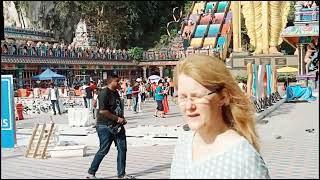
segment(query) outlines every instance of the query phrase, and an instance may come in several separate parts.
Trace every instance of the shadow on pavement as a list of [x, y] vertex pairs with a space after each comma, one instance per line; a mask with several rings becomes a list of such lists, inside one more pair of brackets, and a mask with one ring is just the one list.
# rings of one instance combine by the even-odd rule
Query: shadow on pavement
[[268, 115], [265, 117], [271, 117], [283, 114], [287, 114], [291, 112], [293, 108], [292, 106], [293, 105], [289, 103], [285, 103], [281, 105], [276, 109]]
[[136, 177], [138, 177], [146, 174], [150, 174], [156, 172], [162, 171], [171, 167], [171, 163], [167, 163], [167, 164], [158, 165], [140, 172], [131, 174], [132, 175]]
[[24, 157], [24, 154], [17, 154], [19, 155], [7, 156], [4, 157], [3, 155], [1, 158], [1, 160], [5, 160], [19, 157]]
[[[171, 167], [171, 163], [167, 163], [167, 164], [158, 165], [153, 167], [152, 168], [141, 171], [141, 172], [127, 174], [133, 176], [136, 178], [140, 176], [143, 176], [144, 175], [153, 173], [162, 171]], [[109, 179], [116, 178], [116, 176], [112, 176], [108, 177], [104, 177], [104, 178]]]

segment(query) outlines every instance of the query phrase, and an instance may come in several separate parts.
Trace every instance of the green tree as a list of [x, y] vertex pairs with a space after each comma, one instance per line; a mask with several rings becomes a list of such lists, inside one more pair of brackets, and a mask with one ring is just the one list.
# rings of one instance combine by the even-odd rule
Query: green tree
[[138, 64], [138, 63], [142, 60], [143, 56], [144, 49], [139, 47], [133, 47], [132, 49], [131, 47], [128, 51], [129, 57]]

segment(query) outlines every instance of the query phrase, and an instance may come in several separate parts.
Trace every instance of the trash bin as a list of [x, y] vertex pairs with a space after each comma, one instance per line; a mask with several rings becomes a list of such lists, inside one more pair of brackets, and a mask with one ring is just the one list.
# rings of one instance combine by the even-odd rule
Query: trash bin
[[16, 120], [23, 120], [24, 119], [23, 114], [23, 105], [20, 103], [19, 102], [16, 106], [17, 113], [18, 115], [18, 119]]

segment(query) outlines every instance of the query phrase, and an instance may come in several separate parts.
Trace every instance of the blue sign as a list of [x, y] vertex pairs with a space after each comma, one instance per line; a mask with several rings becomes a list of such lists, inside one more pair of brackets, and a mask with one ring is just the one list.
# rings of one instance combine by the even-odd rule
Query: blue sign
[[15, 120], [14, 107], [13, 80], [13, 76], [11, 75], [1, 75], [1, 147], [4, 148], [14, 148], [15, 143], [16, 139]]

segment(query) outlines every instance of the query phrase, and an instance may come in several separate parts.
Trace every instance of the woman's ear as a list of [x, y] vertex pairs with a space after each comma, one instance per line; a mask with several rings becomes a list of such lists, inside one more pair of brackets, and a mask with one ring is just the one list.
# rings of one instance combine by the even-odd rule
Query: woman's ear
[[221, 94], [221, 99], [220, 103], [221, 101], [221, 106], [228, 106], [230, 103], [230, 96], [229, 91], [225, 88], [223, 88], [220, 94]]

